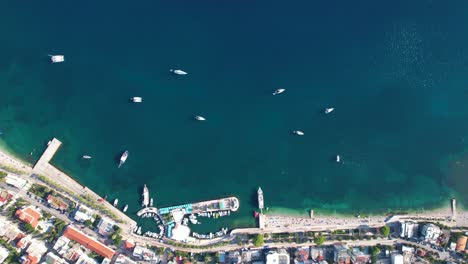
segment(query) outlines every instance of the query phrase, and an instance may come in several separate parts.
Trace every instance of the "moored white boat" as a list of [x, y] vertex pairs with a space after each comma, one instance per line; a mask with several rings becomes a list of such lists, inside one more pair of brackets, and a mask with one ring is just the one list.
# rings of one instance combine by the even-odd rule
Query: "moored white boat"
[[128, 204], [127, 203], [123, 209], [123, 212], [126, 212], [128, 208]]
[[57, 63], [64, 62], [64, 55], [49, 55], [50, 57], [51, 62], [53, 63]]
[[273, 92], [273, 95], [277, 95], [282, 93], [285, 92], [285, 89], [281, 88], [276, 90]]
[[129, 99], [131, 100], [131, 101], [135, 103], [139, 103], [142, 102], [142, 97], [133, 97]]
[[334, 108], [325, 108], [324, 112], [326, 113], [324, 114], [328, 114], [334, 111]]
[[181, 75], [187, 75], [188, 73], [182, 70], [178, 69], [175, 70], [171, 69], [170, 71], [174, 73], [174, 74]]
[[143, 199], [142, 206], [148, 206], [149, 202], [149, 191], [145, 183], [143, 190], [143, 194], [142, 192]]
[[153, 207], [153, 198], [150, 198], [150, 207]]
[[116, 198], [113, 203], [113, 206], [117, 206], [118, 202], [118, 199]]
[[207, 119], [201, 116], [195, 116], [194, 119], [198, 121], [204, 121]]
[[83, 155], [82, 158], [85, 159], [91, 159], [92, 157], [87, 155]]
[[126, 149], [122, 155], [119, 162], [118, 168], [120, 168], [126, 161], [128, 157], [129, 152]]
[[304, 132], [300, 131], [293, 131], [293, 134], [300, 135], [298, 136], [303, 136], [304, 134]]

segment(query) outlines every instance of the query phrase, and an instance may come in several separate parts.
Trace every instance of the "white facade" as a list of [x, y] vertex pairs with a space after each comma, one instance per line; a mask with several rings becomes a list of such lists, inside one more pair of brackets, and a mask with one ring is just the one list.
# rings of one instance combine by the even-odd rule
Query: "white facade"
[[5, 247], [1, 246], [0, 247], [0, 263], [3, 263], [8, 256], [9, 254], [9, 252]]
[[81, 204], [79, 208], [75, 213], [74, 218], [76, 221], [83, 222], [87, 220], [95, 221], [94, 220], [93, 216], [94, 212], [92, 210], [82, 205]]
[[27, 181], [22, 178], [20, 178], [16, 176], [9, 174], [8, 173], [5, 179], [5, 182], [9, 185], [13, 186], [20, 189], [24, 187], [26, 185]]
[[401, 228], [400, 237], [406, 238], [410, 238], [414, 237], [417, 233], [418, 228], [418, 224], [414, 222], [401, 222]]
[[441, 232], [440, 228], [437, 226], [433, 224], [424, 224], [422, 227], [421, 232], [423, 239], [427, 241], [434, 241], [440, 236]]
[[266, 264], [288, 264], [290, 263], [290, 259], [289, 254], [288, 254], [285, 252], [280, 252], [280, 253], [273, 251], [269, 251], [266, 256]]
[[394, 264], [401, 264], [405, 263], [403, 261], [403, 256], [400, 254], [395, 254], [391, 256], [391, 263]]
[[100, 234], [106, 236], [113, 232], [113, 228], [115, 224], [114, 222], [104, 217], [103, 216], [97, 226], [98, 229]]

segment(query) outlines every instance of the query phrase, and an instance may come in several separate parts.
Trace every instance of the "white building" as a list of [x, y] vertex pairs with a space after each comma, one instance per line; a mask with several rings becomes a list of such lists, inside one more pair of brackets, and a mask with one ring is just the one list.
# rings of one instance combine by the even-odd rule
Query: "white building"
[[136, 264], [138, 263], [134, 261], [129, 258], [123, 254], [120, 254], [115, 261], [115, 264]]
[[425, 241], [433, 242], [440, 236], [441, 232], [440, 228], [437, 226], [433, 224], [424, 224], [421, 229], [421, 233], [422, 237]]
[[401, 228], [400, 237], [405, 238], [410, 238], [414, 237], [417, 233], [418, 229], [418, 224], [414, 222], [408, 221], [406, 222], [401, 222]]
[[102, 217], [97, 226], [97, 227], [99, 234], [104, 235], [102, 236], [107, 236], [113, 232], [113, 228], [115, 224], [114, 222], [107, 218], [103, 217]]
[[400, 254], [393, 254], [391, 257], [391, 263], [394, 264], [401, 264], [405, 263], [403, 261], [403, 256]]
[[30, 244], [26, 251], [27, 254], [28, 252], [28, 255], [33, 256], [37, 258], [37, 260], [41, 259], [42, 257], [48, 250], [47, 246], [46, 246], [44, 241], [35, 239], [32, 239]]
[[9, 254], [9, 252], [5, 247], [1, 246], [0, 247], [0, 263], [3, 263], [8, 256]]
[[93, 214], [94, 216], [94, 212], [90, 209], [85, 206], [81, 205], [80, 205], [78, 210], [75, 212], [74, 219], [79, 222], [83, 222], [87, 220], [94, 221]]
[[289, 264], [290, 262], [290, 258], [288, 253], [283, 249], [278, 252], [274, 251], [269, 251], [266, 256], [266, 264]]
[[137, 258], [142, 259], [146, 261], [155, 261], [156, 263], [159, 262], [159, 258], [155, 253], [155, 252], [145, 247], [143, 247], [138, 245], [134, 248], [133, 252], [133, 256]]
[[59, 255], [63, 256], [70, 248], [69, 244], [71, 240], [64, 236], [60, 236], [57, 240], [53, 247], [54, 251], [55, 249]]
[[9, 185], [13, 186], [20, 189], [24, 187], [27, 183], [27, 182], [25, 179], [9, 174], [8, 173], [5, 179], [5, 182]]

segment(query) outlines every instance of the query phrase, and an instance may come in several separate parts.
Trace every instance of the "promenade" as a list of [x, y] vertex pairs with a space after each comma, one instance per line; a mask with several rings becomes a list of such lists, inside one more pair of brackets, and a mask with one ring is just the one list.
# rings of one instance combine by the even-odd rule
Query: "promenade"
[[[39, 159], [31, 170], [27, 169], [26, 170], [38, 175], [41, 175], [61, 186], [69, 190], [78, 196], [85, 197], [89, 197], [97, 202], [101, 197], [86, 187], [80, 184], [71, 177], [69, 176], [50, 164], [50, 161], [58, 150], [62, 143], [58, 139], [54, 138], [48, 143], [47, 147]], [[125, 233], [130, 234], [136, 224], [134, 220], [106, 201], [101, 204], [115, 214], [125, 224], [120, 225], [124, 232]], [[70, 198], [74, 199], [66, 194], [61, 194]]]

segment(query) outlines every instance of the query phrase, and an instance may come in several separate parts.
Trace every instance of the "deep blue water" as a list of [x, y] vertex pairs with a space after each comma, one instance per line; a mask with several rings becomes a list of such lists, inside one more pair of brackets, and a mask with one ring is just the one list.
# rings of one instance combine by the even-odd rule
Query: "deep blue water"
[[[138, 209], [141, 187], [146, 182], [158, 207], [233, 195], [238, 196], [242, 204], [239, 212], [210, 225], [254, 225], [251, 213], [255, 206], [255, 190], [260, 185], [264, 191], [266, 206], [273, 208], [313, 209], [324, 212], [349, 213], [428, 208], [447, 203], [450, 196], [456, 196], [464, 203], [468, 202], [464, 165], [468, 163], [466, 138], [468, 134], [468, 37], [468, 3], [464, 1], [399, 0], [395, 1], [156, 1], [81, 1], [77, 2], [44, 0], [40, 1], [0, 1], [0, 31], [4, 34], [0, 46], [0, 128], [4, 142], [12, 152], [33, 162], [51, 137], [58, 137], [64, 144], [52, 162], [98, 193], [130, 204], [130, 214]], [[49, 53], [66, 54], [66, 63], [52, 65], [47, 62]], [[130, 153], [127, 163], [119, 170], [115, 160], [126, 148]], [[190, 73], [182, 77], [171, 75], [169, 69], [182, 68]], [[143, 104], [128, 104], [128, 97], [143, 96]], [[337, 109], [327, 117], [320, 111], [331, 105]], [[192, 121], [193, 115], [204, 115], [208, 120], [202, 123]], [[282, 95], [272, 97], [271, 92], [280, 87], [287, 89]], [[290, 131], [299, 129], [305, 132], [305, 137], [293, 136]], [[332, 162], [336, 154], [342, 155], [343, 164]], [[79, 159], [84, 153], [94, 157], [90, 162]]]

